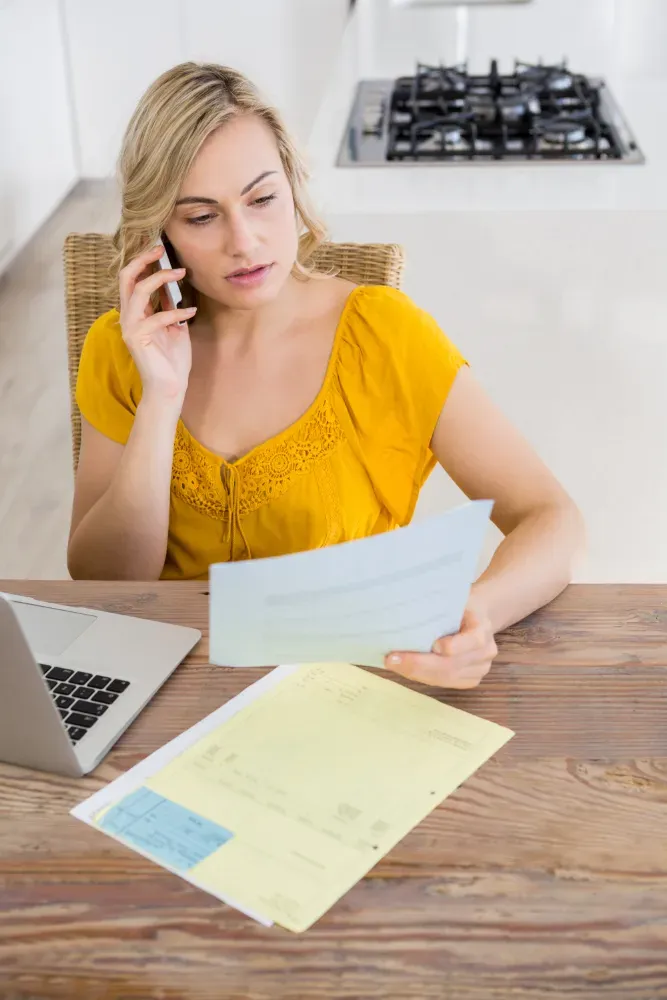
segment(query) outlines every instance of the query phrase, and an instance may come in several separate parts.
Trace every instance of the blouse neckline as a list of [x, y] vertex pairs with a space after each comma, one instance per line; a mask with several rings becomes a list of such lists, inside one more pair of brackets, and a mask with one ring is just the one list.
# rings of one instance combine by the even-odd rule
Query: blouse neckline
[[298, 432], [300, 428], [310, 420], [315, 412], [321, 407], [329, 389], [329, 385], [337, 367], [340, 345], [351, 306], [357, 295], [365, 286], [359, 285], [350, 292], [345, 302], [336, 326], [332, 347], [322, 383], [315, 397], [303, 414], [281, 431], [264, 441], [259, 443], [237, 459], [231, 461], [204, 446], [189, 430], [181, 418], [179, 418], [178, 425], [183, 435], [190, 444], [205, 454], [221, 468], [237, 470], [244, 464], [257, 456], [262, 450], [280, 445], [285, 439]]

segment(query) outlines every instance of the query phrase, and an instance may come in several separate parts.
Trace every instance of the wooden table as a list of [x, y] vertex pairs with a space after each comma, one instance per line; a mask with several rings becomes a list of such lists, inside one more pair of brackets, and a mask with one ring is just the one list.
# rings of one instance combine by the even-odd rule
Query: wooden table
[[[501, 636], [495, 670], [475, 693], [428, 693], [514, 729], [517, 737], [401, 843], [306, 935], [262, 927], [68, 815], [70, 808], [258, 678], [264, 671], [216, 669], [207, 664], [207, 638], [167, 683], [94, 774], [76, 781], [0, 764], [0, 998], [91, 1000], [338, 998], [401, 998], [472, 1000], [606, 998], [654, 1000], [667, 996], [667, 586], [572, 586], [560, 599]], [[21, 583], [0, 581], [0, 589], [73, 605], [88, 605], [208, 629], [206, 584]]]

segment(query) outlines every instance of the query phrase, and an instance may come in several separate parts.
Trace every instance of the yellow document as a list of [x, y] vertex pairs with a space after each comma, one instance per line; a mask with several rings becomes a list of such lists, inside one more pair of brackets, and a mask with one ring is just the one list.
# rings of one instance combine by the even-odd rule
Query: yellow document
[[[345, 663], [301, 666], [143, 782], [142, 790], [96, 815], [96, 825], [175, 870], [187, 868], [188, 876], [213, 894], [229, 898], [295, 932], [305, 931], [446, 797], [512, 737], [512, 731], [411, 691], [395, 682]], [[145, 839], [145, 826], [151, 823], [155, 832]]]

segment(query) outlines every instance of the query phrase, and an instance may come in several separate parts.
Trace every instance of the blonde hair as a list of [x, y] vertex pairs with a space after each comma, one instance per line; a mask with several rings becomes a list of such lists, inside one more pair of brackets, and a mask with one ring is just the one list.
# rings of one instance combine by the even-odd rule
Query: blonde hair
[[[122, 198], [121, 220], [113, 238], [116, 253], [110, 266], [116, 290], [119, 271], [139, 253], [155, 245], [173, 211], [183, 181], [204, 141], [219, 127], [240, 115], [255, 115], [269, 126], [276, 140], [282, 163], [293, 193], [297, 223], [301, 230], [293, 275], [303, 278], [312, 276], [307, 261], [327, 236], [325, 227], [311, 207], [306, 188], [308, 174], [304, 163], [277, 110], [266, 103], [255, 86], [241, 73], [218, 64], [185, 62], [162, 74], [142, 96], [127, 127], [118, 163], [118, 172]], [[184, 306], [196, 302], [196, 293], [185, 279], [182, 283]]]

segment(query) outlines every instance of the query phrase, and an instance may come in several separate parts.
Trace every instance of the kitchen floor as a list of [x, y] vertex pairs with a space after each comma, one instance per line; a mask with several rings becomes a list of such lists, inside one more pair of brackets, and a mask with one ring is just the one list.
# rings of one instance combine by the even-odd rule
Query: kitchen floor
[[[667, 299], [662, 272], [667, 254], [667, 212], [476, 212], [468, 211], [417, 215], [337, 216], [330, 221], [334, 239], [402, 242], [409, 256], [404, 289], [434, 316], [471, 361], [481, 381], [532, 442], [582, 507], [589, 525], [589, 553], [577, 576], [578, 580], [664, 582], [667, 578]], [[61, 248], [69, 231], [112, 231], [117, 217], [115, 186], [105, 182], [86, 182], [79, 185], [0, 281], [0, 408], [2, 493], [0, 497], [0, 578], [61, 578], [67, 575], [65, 553], [72, 489]], [[462, 494], [439, 469], [428, 483], [419, 505], [420, 517], [462, 501]], [[488, 537], [487, 556], [499, 540], [495, 531]]]
[[67, 577], [66, 549], [73, 485], [70, 434], [62, 250], [65, 237], [71, 231], [113, 231], [118, 213], [114, 182], [80, 182], [0, 280], [0, 474], [3, 480], [0, 495], [0, 578], [58, 579]]

